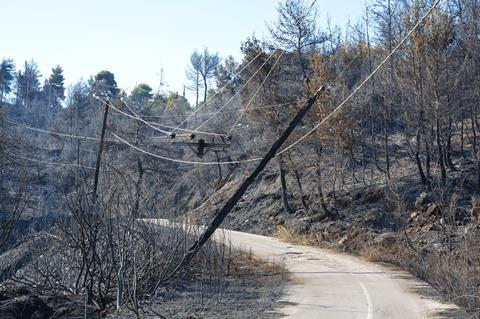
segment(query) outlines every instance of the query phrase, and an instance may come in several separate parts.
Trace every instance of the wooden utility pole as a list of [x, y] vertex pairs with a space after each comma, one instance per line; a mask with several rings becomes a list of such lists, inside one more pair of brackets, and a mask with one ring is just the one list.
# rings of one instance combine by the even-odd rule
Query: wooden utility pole
[[287, 128], [277, 141], [273, 144], [271, 148], [248, 178], [243, 182], [234, 194], [215, 217], [205, 231], [195, 243], [191, 247], [182, 260], [172, 273], [172, 275], [182, 268], [189, 264], [189, 263], [196, 254], [213, 234], [237, 203], [243, 196], [248, 188], [254, 181], [272, 159], [276, 156], [277, 152], [303, 118], [313, 106], [319, 97], [325, 90], [325, 86], [321, 86], [313, 96], [309, 98], [305, 106], [300, 110], [289, 124]]
[[95, 203], [97, 198], [97, 190], [98, 186], [99, 174], [101, 159], [103, 151], [105, 134], [107, 122], [108, 113], [110, 104], [110, 100], [106, 100], [108, 101], [105, 103], [104, 102], [105, 108], [102, 127], [100, 141], [99, 148], [97, 156], [95, 171], [94, 180], [93, 191], [92, 202]]

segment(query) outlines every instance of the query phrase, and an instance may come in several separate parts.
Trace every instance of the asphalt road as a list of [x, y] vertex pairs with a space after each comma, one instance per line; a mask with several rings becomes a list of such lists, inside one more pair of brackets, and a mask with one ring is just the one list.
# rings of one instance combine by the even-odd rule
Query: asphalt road
[[[256, 256], [274, 262], [282, 264], [290, 273], [290, 284], [286, 287], [286, 292], [279, 302], [278, 312], [285, 315], [289, 318], [329, 318], [369, 319], [380, 318], [400, 318], [404, 319], [421, 318], [447, 318], [458, 309], [453, 305], [442, 301], [437, 292], [424, 282], [415, 279], [408, 273], [395, 269], [367, 262], [359, 258], [338, 253], [328, 250], [289, 244], [274, 238], [226, 230], [216, 232], [215, 240], [228, 240], [234, 248], [252, 252]], [[149, 220], [157, 224], [168, 226], [169, 222], [165, 220]]]

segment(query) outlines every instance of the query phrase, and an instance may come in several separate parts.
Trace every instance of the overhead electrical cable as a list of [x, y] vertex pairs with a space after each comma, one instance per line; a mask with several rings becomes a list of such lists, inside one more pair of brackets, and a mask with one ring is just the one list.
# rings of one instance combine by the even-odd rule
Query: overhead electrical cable
[[37, 132], [47, 134], [70, 138], [88, 140], [99, 141], [99, 138], [93, 137], [84, 136], [80, 136], [76, 135], [63, 133], [47, 130], [37, 128], [24, 124], [9, 120], [10, 119], [4, 119], [4, 121], [11, 124], [21, 128], [26, 129]]
[[[436, 0], [432, 6], [399, 43], [363, 82], [345, 99], [330, 113], [320, 122], [308, 132], [296, 141], [281, 151], [276, 154], [279, 155], [291, 149], [297, 145], [316, 130], [333, 116], [367, 83], [399, 49], [411, 36], [413, 33], [438, 5], [441, 0]], [[243, 160], [222, 162], [207, 162], [189, 161], [170, 158], [149, 152], [134, 145], [121, 138], [117, 134], [112, 133], [114, 137], [121, 141], [123, 143], [138, 151], [156, 158], [173, 162], [200, 165], [223, 165], [253, 162], [261, 160], [263, 158], [255, 158]], [[83, 136], [77, 136], [33, 128], [20, 124], [20, 125], [25, 128], [31, 129], [38, 132], [52, 134], [65, 137], [89, 139], [98, 140], [98, 138], [91, 138]], [[9, 122], [15, 125], [19, 125], [19, 124], [14, 122], [7, 120]], [[69, 165], [60, 163], [59, 165]], [[51, 163], [54, 165], [59, 163]]]
[[[134, 115], [132, 115], [122, 111], [114, 106], [110, 102], [109, 106], [115, 111], [123, 115], [136, 120], [140, 121], [155, 130], [167, 135], [171, 135], [176, 131], [182, 131], [190, 133], [207, 135], [216, 136], [224, 136], [224, 134], [209, 132], [199, 131], [199, 129], [205, 125], [210, 121], [224, 109], [242, 90], [245, 87], [249, 84], [266, 64], [272, 58], [276, 51], [273, 51], [264, 62], [244, 84], [220, 109], [213, 113], [213, 115], [194, 130], [181, 128], [180, 126], [182, 125], [198, 111], [198, 109], [193, 112], [181, 123], [176, 127], [155, 123], [149, 122], [145, 120], [133, 111], [127, 104], [123, 99], [122, 101], [125, 105]], [[260, 55], [258, 53], [257, 56], [238, 72], [241, 72]], [[101, 99], [97, 96], [92, 96], [106, 105], [108, 102]], [[159, 128], [156, 126], [167, 128], [171, 128], [173, 130], [170, 132]], [[275, 63], [275, 66], [277, 64], [284, 52], [283, 50]], [[210, 98], [210, 100], [224, 89], [223, 88]]]
[[[150, 123], [144, 120], [140, 117], [127, 106], [131, 110], [135, 117], [131, 117], [141, 121], [152, 128], [165, 134], [169, 134], [170, 135], [174, 133], [178, 130], [181, 130], [181, 126], [184, 124], [201, 109], [207, 105], [213, 99], [220, 93], [224, 91], [228, 85], [232, 82], [252, 63], [265, 51], [262, 50], [239, 71], [219, 90], [212, 96], [202, 105], [193, 112], [176, 127], [170, 132], [165, 131], [157, 128], [152, 125], [154, 123]], [[200, 134], [222, 136], [222, 134], [199, 132], [198, 130], [209, 122], [225, 108], [255, 76], [267, 62], [271, 59], [275, 52], [274, 50], [267, 59], [253, 75], [246, 82], [238, 92], [226, 103], [208, 119], [194, 130], [188, 130], [184, 129], [181, 131], [186, 131], [192, 133], [196, 133]], [[308, 10], [303, 16], [299, 17], [296, 21], [303, 19], [308, 15]], [[115, 110], [119, 111], [123, 114], [128, 116], [127, 113], [121, 111], [114, 107], [115, 106], [109, 105]], [[313, 0], [310, 6], [310, 10], [315, 6], [316, 0]], [[160, 124], [154, 124], [162, 127], [173, 128]], [[283, 55], [284, 51], [282, 49], [279, 59]], [[99, 84], [100, 86], [110, 87], [109, 85]], [[116, 89], [119, 89], [116, 87], [110, 86]]]
[[[298, 103], [298, 101], [289, 102], [280, 104], [266, 106], [254, 107], [249, 107], [249, 105], [253, 102], [255, 95], [248, 103], [246, 107], [242, 108], [240, 116], [237, 119], [228, 132], [228, 136], [233, 131], [237, 130], [235, 127], [240, 121], [244, 114], [249, 110], [253, 110], [260, 109], [269, 108], [287, 105], [290, 105]], [[337, 76], [332, 82], [332, 84], [337, 82], [344, 73], [350, 68], [353, 63], [361, 54], [361, 52], [360, 51], [350, 62]], [[256, 95], [263, 84], [264, 84], [265, 80], [264, 81], [255, 94]]]
[[[262, 83], [255, 93], [254, 96], [255, 97], [260, 89], [266, 81], [266, 80], [270, 75], [272, 71], [275, 67], [280, 59], [283, 55], [285, 51], [281, 49], [281, 52], [277, 60], [269, 72], [266, 76]], [[223, 106], [218, 110], [208, 119], [206, 121], [196, 128], [197, 130], [204, 126], [205, 125], [223, 110], [233, 98], [232, 98]], [[309, 10], [311, 10], [315, 5], [317, 0], [313, 0], [308, 10], [306, 10], [305, 14], [295, 19], [295, 22], [302, 20], [309, 14]], [[230, 130], [228, 134], [229, 134], [234, 127], [238, 122], [245, 112], [247, 110], [244, 108], [240, 116]], [[260, 68], [254, 75], [265, 65], [268, 60], [268, 58], [265, 62]], [[274, 50], [269, 57], [269, 60], [275, 52]], [[250, 100], [248, 104], [252, 103], [254, 98], [250, 99]], [[247, 85], [249, 81], [248, 80], [242, 88], [246, 86]], [[239, 93], [238, 91], [237, 94]]]
[[[134, 115], [125, 112], [112, 105], [112, 103], [108, 104], [108, 102], [96, 96], [94, 97], [105, 105], [109, 105], [114, 111], [122, 115], [141, 122], [145, 124], [156, 131], [161, 132], [159, 133], [165, 134], [164, 138], [168, 138], [171, 133], [172, 132], [157, 128], [160, 127], [174, 129], [187, 132], [191, 134], [192, 133], [217, 136], [224, 136], [224, 134], [220, 134], [208, 132], [178, 128], [171, 126], [165, 125], [158, 123], [147, 121], [145, 120], [132, 110], [124, 100], [121, 100], [124, 104]], [[186, 137], [190, 134], [185, 134]]]
[[143, 149], [131, 143], [120, 137], [114, 133], [110, 133], [121, 142], [138, 151], [147, 155], [160, 159], [172, 162], [179, 163], [187, 164], [204, 165], [225, 165], [238, 164], [250, 162], [254, 162], [262, 159], [260, 158], [256, 158], [245, 160], [232, 161], [220, 162], [205, 162], [193, 161], [183, 160], [171, 158], [153, 153]]
[[[81, 140], [85, 140], [98, 141], [101, 139], [99, 138], [86, 136], [82, 136], [59, 132], [41, 129], [37, 128], [14, 121], [8, 119], [4, 119], [4, 121], [12, 125], [19, 127], [19, 128], [28, 130], [44, 134], [53, 135], [61, 137], [70, 138]], [[169, 137], [167, 136], [146, 136], [150, 138], [162, 139], [166, 139]], [[114, 142], [114, 140], [106, 140], [106, 142], [110, 143]], [[83, 149], [81, 150], [88, 151], [90, 150]], [[189, 135], [184, 135], [187, 136]]]
[[[250, 110], [264, 109], [269, 108], [273, 108], [282, 106], [291, 105], [296, 103], [299, 101], [291, 101], [293, 102], [289, 102], [274, 104], [255, 107], [250, 107]], [[146, 118], [157, 118], [155, 119], [172, 118], [185, 117], [185, 115], [177, 114], [170, 114], [166, 115], [159, 115], [157, 116], [153, 115], [149, 115], [143, 116], [144, 120]], [[209, 113], [202, 113], [198, 115], [200, 116], [209, 116], [215, 113], [216, 112], [211, 112]], [[231, 108], [231, 110], [240, 110], [243, 108], [241, 107], [234, 107], [236, 108]]]
[[[109, 103], [109, 101], [102, 100], [102, 99], [95, 95], [92, 96], [100, 102], [105, 106], [109, 105], [108, 106], [118, 113], [135, 120], [142, 120], [133, 115], [127, 113], [117, 108], [112, 104], [114, 103]], [[153, 128], [156, 130], [164, 134], [168, 135], [169, 133], [170, 132], [166, 131], [156, 128]]]
[[399, 49], [410, 37], [415, 31], [438, 5], [441, 0], [436, 0], [435, 2], [425, 14], [406, 35], [397, 45], [385, 58], [373, 71], [370, 75], [366, 77], [364, 81], [345, 99], [330, 113], [324, 118], [308, 132], [296, 141], [278, 153], [278, 155], [284, 153], [294, 147], [310, 135], [339, 111], [343, 108], [346, 103], [350, 101], [353, 96], [372, 78]]
[[[338, 112], [342, 108], [343, 108], [348, 101], [371, 79], [400, 48], [411, 36], [413, 33], [439, 4], [441, 0], [436, 0], [434, 4], [397, 45], [385, 58], [365, 79], [359, 86], [330, 113], [324, 118], [308, 132], [296, 141], [284, 149], [278, 152], [276, 156], [283, 154], [297, 145], [316, 130]], [[134, 145], [121, 138], [117, 134], [112, 133], [117, 139], [138, 151], [156, 158], [173, 162], [200, 165], [223, 165], [253, 162], [261, 160], [263, 158], [255, 158], [243, 160], [223, 162], [210, 162], [188, 161], [170, 158], [149, 152]]]
[[[229, 105], [231, 101], [233, 101], [236, 96], [241, 93], [241, 92], [255, 77], [268, 62], [273, 56], [275, 53], [275, 51], [273, 51], [264, 62], [254, 73], [243, 85], [226, 103], [216, 111], [215, 111], [213, 115], [209, 117], [209, 118], [196, 128], [196, 130], [198, 130], [204, 126], [220, 113], [223, 109]], [[282, 56], [284, 51], [282, 50], [280, 57]]]
[[232, 77], [232, 79], [227, 82], [221, 89], [216, 92], [213, 96], [209, 97], [205, 103], [196, 108], [194, 112], [193, 112], [176, 127], [172, 132], [173, 133], [181, 128], [181, 126], [187, 122], [199, 111], [203, 108], [208, 105], [208, 103], [220, 93], [224, 91], [227, 87], [230, 84], [251, 64], [258, 58], [259, 58], [264, 51], [262, 50], [239, 71]]
[[64, 166], [69, 166], [82, 168], [91, 170], [95, 170], [95, 168], [78, 164], [72, 163], [66, 163], [52, 162], [35, 159], [23, 156], [18, 155], [10, 152], [7, 152], [9, 155], [25, 160], [32, 162], [48, 165], [61, 166], [66, 167]]
[[[127, 103], [126, 101], [122, 99], [122, 101], [126, 107], [130, 110], [130, 112], [134, 114], [135, 118], [141, 122], [154, 129], [154, 130], [158, 130], [156, 126], [173, 129], [176, 129], [180, 131], [186, 131], [184, 132], [199, 134], [217, 136], [223, 136], [223, 134], [219, 134], [210, 132], [207, 132], [195, 130], [191, 130], [179, 128], [178, 129], [175, 127], [158, 123], [146, 121], [142, 118], [136, 113], [134, 111]], [[168, 136], [172, 133], [168, 132]]]
[[237, 118], [236, 120], [227, 133], [227, 135], [229, 135], [242, 118], [253, 102], [261, 89], [265, 83], [272, 73], [278, 63], [283, 55], [284, 51], [282, 51], [277, 59], [265, 77], [262, 82], [257, 88], [253, 95], [251, 97], [247, 104], [242, 110], [240, 114]]

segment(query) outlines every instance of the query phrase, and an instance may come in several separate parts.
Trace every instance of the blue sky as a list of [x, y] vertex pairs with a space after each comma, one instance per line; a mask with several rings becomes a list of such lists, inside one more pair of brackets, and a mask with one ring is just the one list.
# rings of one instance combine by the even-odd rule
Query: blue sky
[[[160, 72], [163, 66], [166, 90], [182, 91], [189, 57], [194, 49], [206, 47], [224, 57], [231, 55], [240, 59], [240, 42], [255, 33], [258, 38], [266, 36], [266, 24], [275, 21], [278, 0], [128, 0], [0, 0], [0, 18], [3, 28], [0, 44], [0, 58], [13, 58], [19, 67], [27, 60], [35, 59], [44, 77], [50, 73], [51, 68], [58, 64], [63, 67], [67, 84], [86, 78], [106, 68], [114, 73], [120, 87], [131, 89], [138, 83], [146, 82], [157, 90]], [[343, 27], [349, 20], [356, 21], [363, 11], [364, 0], [316, 0], [321, 13], [319, 25], [326, 25], [327, 13], [334, 24]]]

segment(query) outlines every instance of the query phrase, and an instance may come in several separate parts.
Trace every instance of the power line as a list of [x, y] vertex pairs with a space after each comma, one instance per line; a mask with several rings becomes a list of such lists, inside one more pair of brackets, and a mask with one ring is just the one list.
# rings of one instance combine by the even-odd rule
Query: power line
[[18, 155], [10, 152], [7, 152], [9, 155], [25, 160], [38, 163], [47, 165], [62, 166], [64, 167], [67, 166], [77, 167], [91, 170], [95, 170], [95, 168], [78, 164], [72, 163], [66, 163], [52, 162], [40, 160]]
[[[74, 135], [70, 134], [63, 133], [47, 130], [37, 128], [26, 125], [12, 121], [8, 119], [4, 119], [5, 122], [12, 124], [21, 128], [37, 132], [44, 134], [54, 135], [62, 137], [71, 138], [82, 140], [83, 139], [84, 140], [99, 141], [100, 139], [95, 137], [83, 136]], [[106, 140], [107, 143], [112, 143], [115, 141], [113, 140]]]
[[[438, 5], [441, 0], [437, 0], [421, 19], [416, 24], [407, 34], [402, 40], [361, 84], [341, 103], [329, 114], [320, 122], [306, 134], [284, 149], [275, 155], [279, 155], [291, 149], [310, 135], [334, 115], [359, 91], [383, 66], [399, 49], [410, 37], [413, 33]], [[137, 150], [138, 151], [157, 158], [173, 162], [200, 165], [222, 165], [246, 163], [261, 160], [261, 158], [254, 158], [245, 160], [222, 162], [204, 162], [180, 160], [166, 157], [146, 151], [130, 143], [113, 133], [112, 134], [123, 143]], [[83, 136], [78, 136], [43, 130], [30, 127], [6, 119], [6, 121], [12, 124], [43, 133], [51, 134], [66, 137], [99, 140], [96, 138], [91, 138]], [[126, 116], [132, 117], [130, 114]], [[51, 163], [55, 165], [59, 163]]]
[[71, 150], [75, 151], [79, 150], [83, 152], [92, 153], [96, 153], [96, 151], [82, 147], [78, 148], [77, 144], [71, 143], [62, 143], [61, 146], [55, 147], [41, 147], [34, 145], [30, 145], [30, 147], [34, 148], [37, 150], [47, 152], [61, 152], [66, 150]]
[[[142, 118], [136, 113], [135, 113], [131, 107], [129, 107], [125, 100], [122, 99], [122, 101], [127, 108], [135, 115], [136, 119], [147, 125], [155, 130], [159, 130], [154, 126], [164, 127], [165, 128], [175, 129], [186, 132], [199, 134], [208, 135], [219, 136], [223, 136], [223, 134], [219, 134], [210, 132], [207, 132], [195, 130], [190, 130], [186, 129], [178, 128], [171, 126], [158, 123], [150, 122], [146, 121]], [[172, 133], [168, 132], [167, 132], [169, 135]], [[162, 132], [166, 132], [164, 131], [160, 130]]]
[[[82, 140], [86, 140], [99, 141], [99, 138], [93, 137], [70, 134], [37, 128], [5, 118], [4, 121], [15, 126], [25, 129], [40, 133], [53, 135], [57, 136]], [[181, 128], [177, 130], [179, 130], [187, 132], [207, 135], [224, 136], [224, 134], [219, 134], [207, 132], [193, 130], [181, 129]], [[136, 120], [139, 120], [138, 118], [122, 111], [112, 105], [112, 109], [113, 109], [120, 114]], [[275, 107], [293, 104], [297, 102], [289, 102], [286, 103], [271, 105], [260, 107], [254, 109], [259, 109]], [[140, 120], [142, 122], [147, 123], [150, 125], [157, 125], [162, 127], [173, 128], [175, 127], [171, 126], [167, 126], [162, 124]], [[167, 136], [149, 136], [152, 138], [160, 139], [164, 138], [165, 139], [170, 138]], [[159, 130], [165, 134], [170, 134], [169, 132], [158, 129], [154, 127], [155, 130]], [[108, 103], [96, 97], [95, 97], [103, 103]], [[176, 135], [179, 136], [189, 136], [189, 134], [185, 134], [183, 135]]]
[[[68, 138], [72, 138], [80, 140], [84, 140], [99, 141], [99, 138], [84, 136], [75, 135], [64, 133], [41, 129], [33, 127], [7, 119], [3, 120], [8, 123], [16, 126], [20, 128], [25, 129], [44, 134], [54, 135], [56, 136]], [[158, 139], [166, 139], [169, 137], [167, 136], [146, 136], [146, 137]], [[114, 140], [106, 140], [106, 142], [111, 143], [115, 142], [114, 141]], [[93, 151], [85, 149], [80, 149], [89, 152], [93, 152]], [[186, 137], [189, 134], [185, 134]], [[180, 135], [178, 136], [182, 136], [184, 135]]]
[[291, 101], [293, 102], [288, 102], [276, 104], [267, 105], [265, 106], [251, 107], [250, 110], [264, 109], [268, 108], [272, 108], [276, 107], [283, 106], [291, 105], [297, 103], [297, 101]]
[[239, 71], [232, 77], [232, 79], [227, 82], [221, 89], [217, 91], [214, 95], [207, 99], [204, 104], [196, 108], [197, 109], [193, 112], [177, 126], [178, 127], [171, 132], [173, 133], [177, 130], [199, 111], [204, 107], [214, 98], [220, 93], [232, 82], [251, 64], [265, 51], [262, 50], [250, 61]]
[[[254, 107], [250, 107], [250, 110], [264, 109], [290, 105], [297, 103], [297, 101], [293, 101], [291, 102], [281, 103], [262, 106]], [[172, 118], [185, 117], [185, 115], [177, 114], [172, 114], [168, 115], [157, 115], [159, 116], [151, 115], [143, 116], [144, 120], [146, 118], [155, 118], [159, 119], [168, 118]], [[209, 116], [215, 113], [216, 112], [211, 112], [209, 113], [202, 113], [198, 115], [200, 116]], [[241, 110], [242, 108], [243, 107], [239, 107], [235, 108], [231, 108], [231, 110]]]
[[[197, 130], [201, 128], [214, 118], [217, 115], [227, 106], [228, 106], [231, 101], [239, 94], [260, 71], [273, 56], [275, 52], [274, 50], [265, 61], [244, 84], [231, 98], [210, 117], [204, 122], [199, 126], [195, 129]], [[284, 50], [283, 52], [279, 55], [283, 55]]]
[[[171, 134], [178, 130], [187, 132], [192, 133], [215, 136], [225, 136], [222, 134], [200, 131], [198, 130], [205, 125], [211, 120], [227, 106], [258, 73], [262, 68], [273, 56], [275, 52], [272, 52], [269, 56], [265, 61], [256, 71], [245, 83], [240, 90], [235, 93], [220, 109], [213, 113], [213, 115], [198, 127], [195, 130], [183, 129], [179, 127], [182, 125], [203, 107], [208, 103], [206, 103], [202, 106], [198, 108], [193, 112], [181, 123], [176, 127], [146, 121], [133, 111], [123, 99], [122, 101], [125, 105], [134, 115], [126, 113], [111, 105], [112, 109], [123, 115], [136, 120], [140, 121], [150, 127], [164, 134], [170, 135]], [[217, 95], [224, 90], [229, 83], [239, 74], [249, 66], [252, 62], [258, 58], [263, 51], [263, 50], [259, 53], [246, 65], [220, 90], [215, 93], [209, 100], [210, 101]], [[165, 131], [154, 126], [157, 126], [174, 129], [171, 132]], [[105, 104], [108, 103], [96, 96], [95, 96], [93, 97]], [[277, 64], [280, 58], [283, 54], [283, 51], [282, 51], [274, 66]], [[271, 69], [269, 73], [271, 73]]]
[[235, 127], [239, 122], [245, 113], [249, 108], [253, 102], [260, 90], [263, 86], [273, 71], [283, 55], [284, 51], [282, 51], [272, 67], [269, 71], [260, 85], [256, 90], [245, 107], [242, 110], [239, 116], [229, 130], [227, 134], [229, 135]]
[[[410, 37], [413, 33], [438, 5], [441, 0], [436, 0], [436, 1], [423, 17], [415, 25], [399, 43], [361, 84], [329, 114], [320, 122], [316, 125], [307, 133], [296, 141], [281, 151], [278, 152], [275, 156], [282, 154], [293, 148], [310, 135], [334, 115], [370, 80]], [[237, 161], [221, 162], [209, 162], [187, 161], [170, 158], [149, 152], [131, 144], [113, 133], [111, 133], [122, 142], [138, 151], [156, 158], [173, 162], [201, 165], [219, 165], [238, 164], [258, 161], [263, 158], [255, 158]], [[339, 75], [337, 79], [341, 76]]]
[[[173, 129], [190, 133], [194, 133], [198, 134], [218, 136], [225, 136], [222, 134], [220, 134], [195, 130], [184, 129], [153, 122], [150, 122], [145, 120], [132, 110], [124, 100], [121, 100], [124, 104], [134, 115], [129, 114], [117, 108], [111, 104], [108, 105], [115, 111], [120, 114], [130, 118], [141, 122], [145, 124], [156, 131], [160, 132], [165, 134], [164, 138], [168, 138], [171, 133], [172, 132], [161, 129], [155, 126]], [[105, 101], [96, 96], [93, 97], [101, 102], [106, 106], [108, 102]], [[184, 136], [188, 136], [188, 134]]]
[[[237, 128], [233, 128], [231, 131], [233, 132], [234, 131], [244, 130], [245, 128], [245, 127], [241, 126]], [[256, 126], [250, 127], [248, 124], [247, 126], [246, 124], [246, 128], [251, 129], [258, 129], [262, 127], [263, 126]]]
[[283, 150], [278, 153], [277, 156], [285, 152], [294, 147], [303, 140], [310, 135], [333, 116], [363, 87], [383, 66], [399, 49], [403, 45], [430, 14], [433, 10], [437, 7], [441, 0], [437, 0], [432, 6], [407, 34], [398, 44], [374, 70], [345, 100], [341, 103], [329, 114], [316, 125], [307, 133], [296, 141]]
[[[228, 135], [233, 131], [239, 129], [235, 129], [236, 124], [237, 125], [241, 118], [247, 110], [245, 109], [253, 110], [269, 108], [287, 105], [290, 105], [298, 103], [298, 101], [294, 101], [280, 104], [268, 105], [269, 106], [252, 107], [248, 108], [248, 106], [252, 101], [253, 103], [253, 99], [251, 99], [248, 104], [246, 108], [242, 108], [242, 113], [232, 127], [228, 133]], [[360, 52], [356, 54], [356, 55], [347, 65], [337, 76], [331, 83], [336, 83], [340, 78], [353, 64], [360, 56], [362, 52]]]
[[234, 161], [216, 162], [210, 162], [190, 161], [177, 159], [164, 156], [152, 153], [139, 147], [134, 145], [123, 139], [114, 133], [110, 133], [121, 142], [138, 151], [147, 155], [160, 159], [172, 162], [179, 163], [187, 164], [204, 165], [222, 165], [239, 164], [258, 161], [262, 158], [255, 158], [251, 159]]
[[[140, 117], [123, 99], [120, 99], [127, 109], [133, 114], [134, 118], [150, 127], [155, 130], [168, 135], [169, 133], [169, 132], [159, 129], [155, 127], [151, 124]], [[111, 102], [110, 104], [112, 104]]]
[[[246, 108], [243, 108], [242, 112], [240, 116], [236, 121], [229, 131], [228, 133], [229, 135], [231, 131], [239, 121], [245, 112], [249, 105], [250, 105], [260, 89], [266, 81], [267, 77], [268, 78], [280, 59], [286, 51], [282, 50], [277, 60], [268, 73], [258, 89], [256, 91], [254, 95], [250, 100]], [[241, 88], [237, 93], [209, 118], [206, 121], [196, 128], [197, 130], [204, 126], [224, 109], [233, 99], [241, 90]], [[267, 62], [271, 58], [275, 52], [275, 50], [269, 57], [255, 73], [245, 84], [242, 88], [243, 89], [248, 83], [260, 70]], [[309, 13], [308, 11], [303, 15], [299, 17], [294, 21], [299, 21], [304, 19]], [[309, 10], [313, 9], [315, 5], [317, 0], [313, 0], [310, 6]]]
[[[112, 104], [114, 103], [108, 103], [108, 102], [101, 99], [95, 95], [93, 95], [94, 98], [98, 100], [105, 106], [107, 106], [107, 105], [113, 109], [115, 111], [127, 117], [131, 118], [135, 120], [139, 120], [143, 122], [143, 121], [140, 117], [140, 119], [135, 116], [129, 114], [117, 108]], [[168, 135], [169, 133], [170, 132], [166, 131], [156, 128], [153, 128], [156, 130], [164, 134]]]
[[[242, 108], [242, 112], [241, 114], [228, 133], [228, 135], [234, 130], [236, 130], [235, 127], [246, 112], [248, 108], [249, 109], [251, 110], [269, 108], [279, 106], [296, 104], [299, 101], [296, 101], [285, 103], [260, 107], [247, 107], [253, 102], [253, 98], [250, 100], [245, 108]], [[337, 82], [340, 78], [353, 64], [360, 56], [362, 52], [360, 52], [356, 54], [356, 55], [347, 65], [337, 76], [332, 82], [332, 84]], [[265, 79], [255, 94], [256, 95], [261, 87], [264, 83], [266, 79]]]
[[28, 125], [9, 120], [10, 119], [4, 119], [5, 121], [6, 122], [24, 129], [26, 129], [37, 132], [45, 134], [55, 135], [57, 136], [70, 138], [88, 140], [98, 141], [99, 139], [95, 137], [81, 136], [71, 134], [67, 134], [48, 130], [41, 129], [29, 126]]
[[[95, 170], [95, 168], [88, 166], [81, 165], [73, 163], [66, 163], [52, 162], [35, 159], [23, 156], [18, 155], [10, 152], [7, 152], [9, 155], [28, 161], [46, 165], [65, 166], [69, 166], [83, 168], [91, 170]], [[197, 167], [194, 165], [190, 166], [188, 166], [172, 168], [162, 168], [162, 170], [176, 171], [181, 170], [185, 170]], [[108, 167], [114, 167], [112, 166], [107, 163]]]

